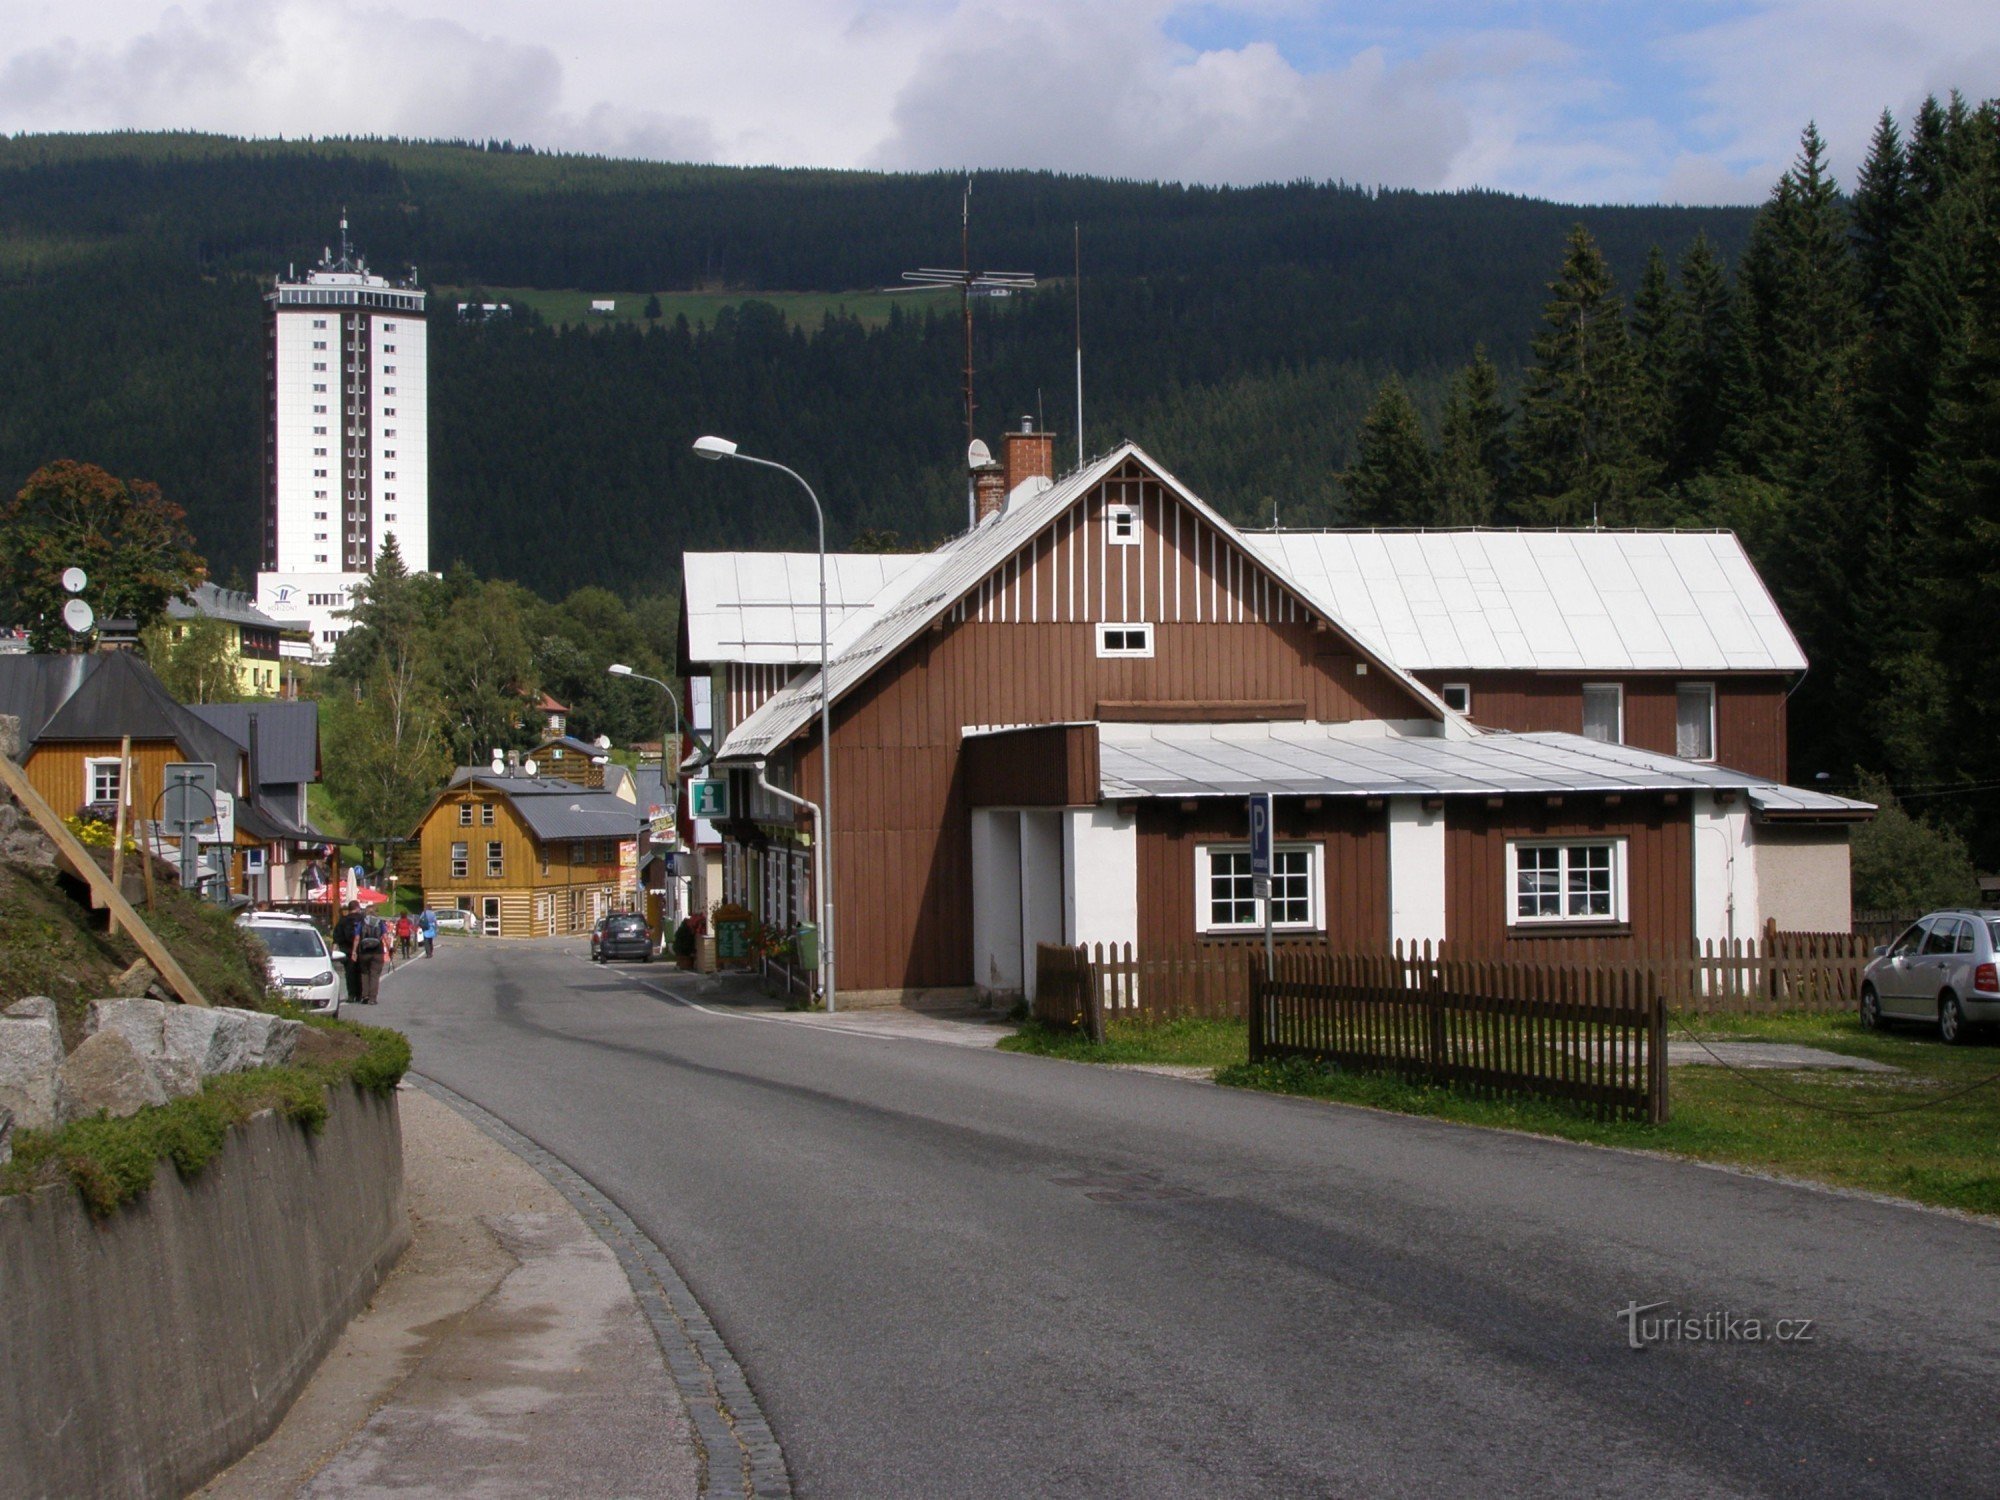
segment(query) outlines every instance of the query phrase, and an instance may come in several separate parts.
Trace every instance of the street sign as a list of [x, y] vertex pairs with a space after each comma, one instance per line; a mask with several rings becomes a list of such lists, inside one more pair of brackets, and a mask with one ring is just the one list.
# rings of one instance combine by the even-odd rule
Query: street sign
[[212, 763], [169, 763], [163, 767], [163, 787], [161, 795], [161, 832], [167, 837], [198, 836], [207, 840], [213, 840], [218, 810], [216, 766]]
[[1271, 858], [1272, 836], [1272, 793], [1257, 793], [1248, 798], [1251, 863], [1251, 872], [1260, 898], [1266, 894], [1272, 866]]
[[691, 806], [695, 817], [711, 820], [727, 820], [731, 815], [729, 803], [729, 782], [722, 778], [701, 778], [690, 782]]
[[235, 839], [235, 796], [227, 791], [219, 791], [215, 795], [216, 809], [215, 831], [211, 840], [221, 844], [233, 844]]

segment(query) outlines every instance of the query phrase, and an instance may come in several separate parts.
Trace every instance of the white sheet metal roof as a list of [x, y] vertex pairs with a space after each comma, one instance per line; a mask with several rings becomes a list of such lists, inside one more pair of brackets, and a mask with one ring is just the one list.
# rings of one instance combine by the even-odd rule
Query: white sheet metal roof
[[1242, 796], [1256, 791], [1341, 796], [1560, 794], [1734, 789], [1746, 792], [1754, 808], [1781, 814], [1840, 817], [1866, 814], [1872, 805], [1802, 789], [1774, 785], [1749, 774], [1564, 733], [1489, 733], [1465, 740], [1383, 734], [1359, 737], [1348, 727], [1306, 721], [1262, 724], [1100, 724], [1100, 790], [1103, 798]]
[[[833, 702], [840, 698], [1124, 462], [1133, 457], [1225, 537], [1244, 544], [1236, 529], [1134, 444], [1129, 442], [1036, 494], [1016, 493], [1002, 513], [928, 555], [929, 570], [913, 570], [901, 583], [898, 597], [874, 610], [869, 623], [840, 646], [830, 669]], [[809, 722], [817, 711], [819, 673], [801, 674], [729, 733], [716, 758], [726, 760], [759, 759], [769, 754]], [[1352, 632], [1363, 655], [1406, 687], [1420, 702], [1432, 706], [1447, 733], [1469, 732], [1461, 719], [1445, 708], [1440, 700], [1356, 631]], [[1333, 622], [1345, 629], [1346, 621], [1332, 614]], [[1286, 570], [1279, 564], [1273, 569], [1282, 580]]]
[[[690, 654], [693, 662], [816, 663], [819, 656], [818, 553], [688, 552], [682, 559]], [[934, 554], [829, 554], [827, 558], [827, 587], [831, 644], [834, 649], [861, 632], [877, 613], [900, 597], [904, 583], [933, 564]]]
[[1250, 532], [1244, 538], [1258, 554], [1297, 581], [1318, 606], [1353, 629], [1407, 671], [1502, 669], [1553, 671], [1803, 671], [1808, 663], [1739, 540], [1729, 532], [1514, 531], [1469, 530], [1422, 532]]

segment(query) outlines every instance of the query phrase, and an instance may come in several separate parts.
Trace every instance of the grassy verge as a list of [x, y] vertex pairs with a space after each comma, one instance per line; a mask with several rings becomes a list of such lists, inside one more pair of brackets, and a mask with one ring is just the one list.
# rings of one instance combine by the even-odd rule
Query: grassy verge
[[24, 1192], [68, 1181], [96, 1213], [105, 1215], [148, 1190], [160, 1161], [172, 1161], [182, 1176], [196, 1176], [221, 1149], [231, 1128], [266, 1110], [275, 1110], [315, 1134], [327, 1120], [329, 1089], [348, 1082], [378, 1093], [393, 1089], [411, 1063], [408, 1040], [395, 1031], [315, 1018], [307, 1023], [334, 1038], [325, 1060], [216, 1076], [199, 1093], [120, 1119], [95, 1118], [44, 1131], [30, 1130], [17, 1134], [13, 1158], [0, 1168], [0, 1195]]
[[1302, 1060], [1250, 1066], [1245, 1029], [1240, 1023], [1182, 1022], [1156, 1028], [1117, 1022], [1102, 1046], [1031, 1026], [1002, 1045], [1017, 1050], [1107, 1063], [1190, 1062], [1216, 1066], [1219, 1084], [1310, 1097], [1478, 1125], [1527, 1131], [1586, 1143], [1653, 1150], [1986, 1214], [2000, 1214], [2000, 1082], [1980, 1082], [2000, 1073], [2000, 1042], [1949, 1049], [1920, 1031], [1869, 1034], [1850, 1015], [1773, 1015], [1677, 1019], [1670, 1034], [1684, 1040], [1689, 1028], [1702, 1037], [1804, 1044], [1889, 1063], [1894, 1074], [1823, 1070], [1739, 1072], [1716, 1066], [1675, 1066], [1670, 1075], [1671, 1118], [1663, 1126], [1598, 1122], [1557, 1104], [1480, 1099], [1390, 1076], [1345, 1071]]

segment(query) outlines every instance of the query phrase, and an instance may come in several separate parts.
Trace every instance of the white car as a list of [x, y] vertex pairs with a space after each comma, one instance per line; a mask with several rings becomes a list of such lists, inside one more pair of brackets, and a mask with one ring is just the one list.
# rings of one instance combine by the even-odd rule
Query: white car
[[346, 992], [342, 970], [324, 936], [308, 917], [266, 912], [250, 912], [239, 918], [239, 925], [257, 937], [268, 950], [270, 979], [290, 1003], [316, 1014], [338, 1016]]
[[432, 911], [440, 934], [480, 935], [480, 921], [473, 913], [455, 908], [443, 908]]

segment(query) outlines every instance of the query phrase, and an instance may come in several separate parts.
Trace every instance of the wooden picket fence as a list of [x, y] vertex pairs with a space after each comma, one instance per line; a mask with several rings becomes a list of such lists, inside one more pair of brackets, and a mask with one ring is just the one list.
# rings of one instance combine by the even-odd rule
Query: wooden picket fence
[[[1080, 1028], [1101, 1043], [1106, 1020], [1124, 1019], [1162, 1022], [1185, 1018], [1240, 1020], [1247, 1016], [1252, 955], [1262, 958], [1261, 946], [1233, 943], [1150, 950], [1142, 957], [1131, 944], [1100, 944], [1084, 946], [1038, 945], [1035, 1019], [1055, 1028]], [[1324, 945], [1297, 946], [1297, 951], [1324, 951]], [[1293, 952], [1296, 945], [1280, 945], [1279, 952]]]
[[1575, 966], [1440, 957], [1427, 946], [1377, 954], [1293, 952], [1279, 955], [1267, 970], [1261, 951], [1253, 950], [1250, 980], [1249, 1055], [1253, 1062], [1305, 1056], [1364, 1071], [1389, 1072], [1486, 1096], [1525, 1096], [1581, 1105], [1598, 1117], [1662, 1122], [1668, 1117], [1664, 1007], [1654, 972], [1640, 964]]

